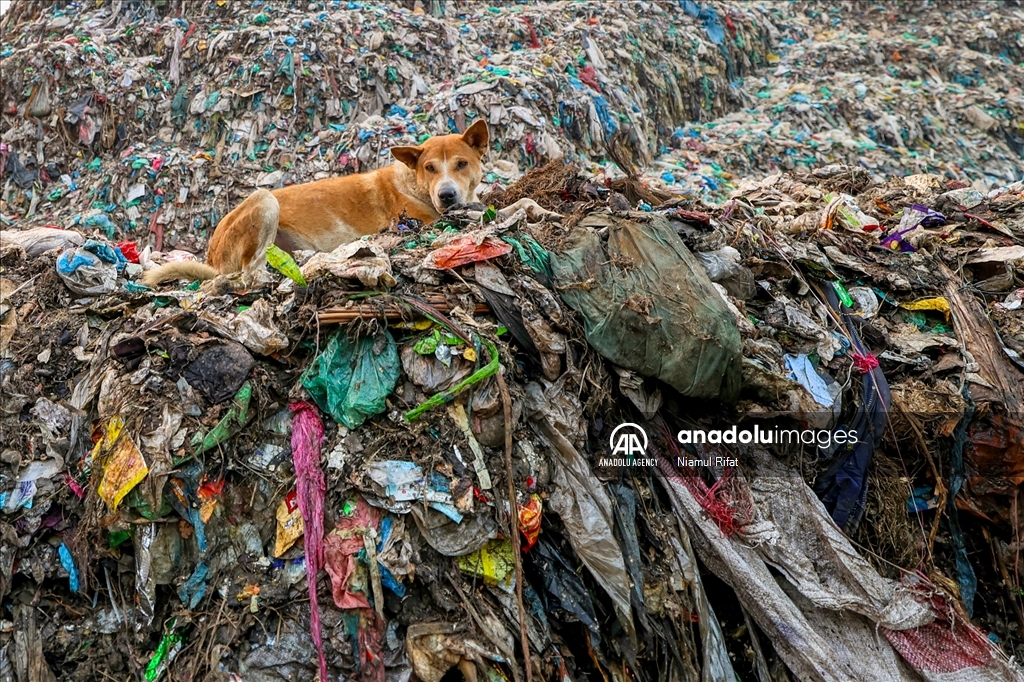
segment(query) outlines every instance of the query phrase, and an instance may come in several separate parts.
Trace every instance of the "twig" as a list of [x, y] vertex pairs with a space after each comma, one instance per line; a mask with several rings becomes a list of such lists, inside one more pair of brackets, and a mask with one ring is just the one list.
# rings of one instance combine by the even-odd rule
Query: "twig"
[[983, 535], [989, 543], [999, 569], [1005, 589], [1020, 628], [1020, 632], [1024, 632], [1024, 612], [1022, 612], [1018, 597], [1014, 590], [1015, 585], [1011, 581], [1003, 555], [997, 539], [992, 536], [987, 527], [982, 526]]
[[41, 275], [37, 274], [26, 281], [20, 285], [8, 294], [3, 297], [10, 301], [12, 297], [23, 289], [27, 287], [33, 282]]
[[[359, 319], [383, 317], [388, 320], [399, 320], [404, 319], [405, 313], [402, 308], [394, 304], [385, 304], [381, 306], [368, 306], [360, 305], [349, 308], [332, 308], [319, 311], [317, 315], [318, 322], [322, 324], [345, 324]], [[473, 314], [485, 314], [491, 312], [491, 308], [484, 304], [477, 304], [472, 311]], [[433, 306], [444, 312], [450, 312], [451, 308], [446, 303], [440, 302]]]
[[[504, 641], [500, 638], [494, 635], [492, 631], [483, 620], [473, 605], [469, 600], [459, 584], [450, 574], [447, 578], [461, 599], [465, 608], [482, 633], [488, 638], [495, 647], [505, 655], [509, 656], [514, 659], [514, 650], [510, 647], [506, 647]], [[519, 682], [519, 676], [516, 668], [513, 664], [512, 669], [514, 682]]]
[[940, 471], [930, 453], [922, 431], [916, 417], [907, 411], [900, 400], [894, 399], [893, 403], [905, 418], [910, 427], [920, 451], [924, 456], [930, 467], [936, 480], [935, 491], [938, 498], [936, 513], [928, 539], [927, 551], [928, 561], [934, 563], [933, 559], [934, 543], [947, 499], [947, 490], [942, 480]]
[[[496, 380], [502, 400], [505, 430], [505, 462], [511, 520], [511, 537], [515, 570], [516, 596], [520, 625], [520, 632], [526, 675], [526, 682], [532, 682], [532, 662], [526, 625], [526, 614], [522, 593], [523, 576], [520, 539], [518, 527], [518, 517], [512, 466], [512, 411], [511, 398], [500, 367], [494, 376]], [[451, 320], [423, 301], [412, 297], [402, 297], [409, 305], [444, 325], [467, 345], [471, 344], [469, 337]], [[497, 360], [497, 351], [494, 347], [495, 358]]]
[[502, 400], [503, 406], [505, 433], [505, 449], [504, 453], [511, 519], [511, 535], [515, 570], [516, 594], [520, 625], [520, 632], [527, 682], [532, 682], [532, 668], [530, 651], [526, 625], [526, 614], [523, 599], [523, 576], [520, 534], [519, 536], [517, 505], [513, 478], [512, 453], [512, 419], [511, 398], [503, 374], [499, 369], [496, 378]]

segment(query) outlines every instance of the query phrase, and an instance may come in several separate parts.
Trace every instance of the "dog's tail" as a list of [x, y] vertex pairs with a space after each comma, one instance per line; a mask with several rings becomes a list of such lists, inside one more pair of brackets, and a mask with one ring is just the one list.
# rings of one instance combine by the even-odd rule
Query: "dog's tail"
[[143, 284], [152, 287], [166, 281], [181, 279], [193, 280], [207, 280], [215, 278], [219, 273], [216, 269], [205, 263], [193, 261], [169, 263], [145, 272], [142, 278]]

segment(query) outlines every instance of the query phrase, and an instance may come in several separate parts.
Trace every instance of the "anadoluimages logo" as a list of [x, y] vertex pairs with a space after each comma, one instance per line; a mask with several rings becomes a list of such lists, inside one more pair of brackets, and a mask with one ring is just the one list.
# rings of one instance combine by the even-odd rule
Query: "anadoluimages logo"
[[616, 427], [610, 435], [609, 444], [611, 448], [611, 455], [621, 455], [629, 457], [645, 455], [648, 444], [648, 438], [646, 432], [639, 425], [632, 423], [623, 423]]

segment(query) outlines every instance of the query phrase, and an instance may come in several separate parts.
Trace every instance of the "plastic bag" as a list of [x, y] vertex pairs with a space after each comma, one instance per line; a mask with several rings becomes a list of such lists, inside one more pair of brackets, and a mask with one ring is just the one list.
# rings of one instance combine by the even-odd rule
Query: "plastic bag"
[[[301, 267], [300, 276], [309, 281], [329, 272], [339, 278], [358, 279], [365, 287], [377, 287], [381, 285], [392, 288], [397, 283], [392, 273], [390, 260], [386, 252], [377, 245], [361, 241], [341, 245], [330, 253], [316, 253]], [[272, 257], [268, 250], [268, 258]]]
[[290, 404], [293, 415], [291, 441], [293, 461], [296, 475], [296, 501], [303, 520], [304, 534], [304, 545], [307, 567], [307, 582], [310, 598], [310, 632], [317, 650], [320, 682], [328, 682], [327, 668], [322, 641], [320, 614], [318, 604], [317, 583], [319, 571], [323, 565], [324, 553], [324, 535], [323, 522], [326, 485], [320, 463], [323, 429], [319, 414], [313, 406], [304, 402]]
[[848, 294], [855, 303], [855, 314], [867, 320], [876, 315], [880, 306], [880, 302], [877, 296], [870, 287], [852, 287], [848, 290]]
[[57, 262], [57, 270], [59, 275], [69, 290], [80, 296], [99, 296], [113, 292], [117, 287], [117, 267], [112, 263], [106, 263], [98, 256], [88, 251], [83, 246], [63, 252]]
[[550, 280], [551, 275], [550, 254], [528, 234], [525, 234], [519, 239], [503, 235], [502, 240], [515, 248], [521, 261], [538, 275], [540, 280], [545, 284]]
[[88, 239], [82, 246], [82, 248], [97, 256], [104, 262], [113, 264], [119, 273], [123, 271], [128, 262], [119, 248], [110, 246], [109, 244], [92, 239]]
[[625, 633], [620, 643], [624, 647], [636, 647], [636, 632], [631, 613], [629, 580], [621, 548], [613, 531], [613, 504], [608, 494], [572, 441], [571, 436], [579, 428], [581, 408], [574, 398], [565, 394], [562, 384], [549, 385], [545, 388], [534, 382], [525, 386], [524, 402], [532, 427], [547, 443], [554, 462], [558, 464], [552, 471], [553, 492], [548, 499], [549, 509], [561, 518], [573, 549], [612, 600], [619, 622]]
[[128, 263], [139, 263], [139, 257], [138, 246], [136, 242], [128, 241], [117, 243], [117, 247], [120, 251]]
[[449, 269], [470, 263], [487, 260], [509, 254], [512, 250], [512, 246], [496, 238], [488, 237], [478, 244], [472, 236], [467, 235], [455, 239], [444, 246], [430, 253], [424, 260], [424, 266], [433, 269]]
[[184, 379], [211, 404], [220, 404], [235, 396], [245, 382], [255, 365], [255, 361], [242, 345], [233, 341], [215, 341], [202, 345], [194, 359], [184, 369]]
[[300, 286], [306, 286], [306, 281], [292, 256], [275, 245], [276, 244], [272, 244], [267, 247], [266, 254], [267, 260], [270, 266], [293, 281]]
[[265, 299], [257, 299], [249, 308], [233, 317], [221, 317], [207, 311], [200, 311], [199, 317], [208, 322], [220, 334], [237, 341], [253, 352], [262, 355], [271, 355], [289, 346], [288, 337], [274, 324], [273, 311]]
[[[735, 401], [741, 384], [741, 343], [736, 323], [724, 300], [713, 287], [704, 270], [665, 219], [657, 215], [644, 222], [610, 216], [593, 215], [581, 221], [568, 250], [561, 256], [553, 254], [551, 258], [556, 287], [565, 302], [583, 315], [586, 339], [599, 353], [616, 364], [644, 375], [657, 377], [687, 396]], [[597, 228], [608, 227], [607, 241], [598, 236]]]
[[726, 247], [716, 251], [698, 253], [694, 254], [704, 267], [711, 282], [722, 284], [729, 294], [737, 298], [745, 300], [753, 298], [756, 293], [756, 283], [752, 272], [740, 263], [740, 253], [731, 247]]
[[370, 592], [368, 573], [362, 562], [357, 561], [357, 557], [365, 548], [364, 536], [371, 531], [375, 531], [380, 523], [378, 511], [372, 507], [360, 496], [355, 501], [354, 505], [347, 501], [345, 511], [336, 521], [336, 529], [325, 537], [324, 550], [324, 566], [330, 577], [334, 602], [339, 609], [371, 608], [367, 596]]
[[84, 238], [80, 233], [70, 230], [51, 229], [43, 227], [20, 231], [6, 229], [0, 232], [0, 245], [5, 246], [12, 244], [22, 247], [29, 258], [35, 258], [50, 250], [59, 248], [64, 249], [80, 246], [85, 242]]
[[42, 79], [32, 90], [27, 103], [25, 115], [28, 117], [41, 118], [49, 115], [52, 110], [51, 81], [51, 77], [47, 76]]
[[351, 429], [358, 427], [369, 418], [386, 409], [386, 397], [393, 391], [401, 372], [401, 365], [396, 343], [387, 330], [373, 337], [361, 337], [353, 341], [340, 333], [330, 339], [325, 349], [302, 375], [302, 383], [318, 406], [340, 423]]
[[[428, 355], [419, 353], [416, 347], [407, 345], [402, 348], [401, 357], [403, 369], [413, 383], [422, 388], [427, 395], [431, 395], [439, 391], [447, 389], [473, 373], [474, 368], [473, 364], [459, 357], [452, 357], [447, 367], [432, 353]], [[424, 337], [429, 341], [433, 337]]]

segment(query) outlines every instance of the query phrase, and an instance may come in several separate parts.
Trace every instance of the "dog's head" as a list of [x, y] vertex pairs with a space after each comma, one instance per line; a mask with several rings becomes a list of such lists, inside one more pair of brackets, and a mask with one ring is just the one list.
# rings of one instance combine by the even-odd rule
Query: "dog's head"
[[419, 146], [393, 147], [391, 151], [394, 157], [415, 172], [417, 189], [425, 196], [429, 196], [430, 203], [439, 214], [451, 207], [476, 201], [476, 189], [482, 178], [481, 158], [488, 149], [489, 133], [485, 120], [478, 120], [463, 133], [432, 137]]

